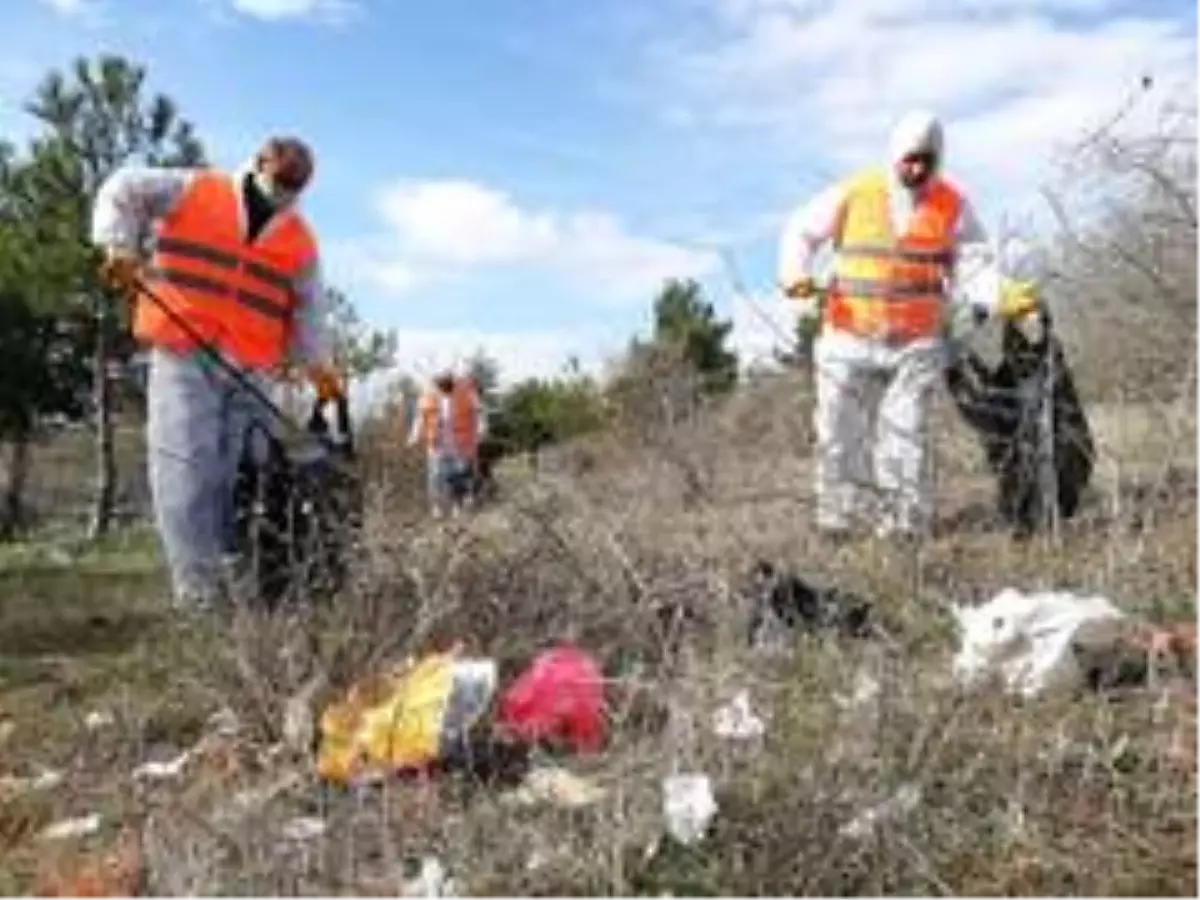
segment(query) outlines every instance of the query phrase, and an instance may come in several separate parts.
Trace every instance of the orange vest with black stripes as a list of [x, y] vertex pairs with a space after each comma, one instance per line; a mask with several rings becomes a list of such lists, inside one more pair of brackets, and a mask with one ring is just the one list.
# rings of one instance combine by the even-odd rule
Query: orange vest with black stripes
[[[474, 459], [478, 449], [479, 399], [477, 391], [470, 385], [458, 382], [452, 390], [449, 403], [450, 415], [449, 427], [457, 450], [469, 459]], [[430, 390], [422, 394], [417, 415], [421, 417], [420, 435], [430, 453], [436, 449], [441, 422], [442, 396], [438, 391]]]
[[906, 231], [896, 235], [892, 223], [887, 172], [876, 168], [856, 175], [851, 181], [836, 248], [835, 281], [825, 312], [829, 327], [863, 337], [901, 343], [939, 335], [945, 314], [947, 280], [955, 258], [955, 230], [962, 206], [962, 196], [944, 180], [935, 178], [918, 201]]
[[[194, 177], [157, 230], [155, 246], [146, 278], [147, 287], [201, 338], [246, 368], [269, 369], [283, 364], [292, 331], [296, 302], [293, 281], [316, 257], [316, 242], [304, 221], [293, 210], [280, 213], [252, 243], [244, 236], [245, 218], [239, 186], [229, 175], [205, 170]], [[144, 296], [137, 299], [133, 330], [139, 341], [180, 352], [188, 352], [196, 347], [196, 339], [153, 301]]]

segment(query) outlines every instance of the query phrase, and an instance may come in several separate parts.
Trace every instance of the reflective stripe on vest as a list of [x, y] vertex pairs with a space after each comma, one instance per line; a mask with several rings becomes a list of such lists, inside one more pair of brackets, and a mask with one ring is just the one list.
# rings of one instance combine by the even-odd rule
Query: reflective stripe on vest
[[[206, 341], [248, 367], [272, 367], [282, 363], [290, 335], [296, 299], [292, 285], [297, 274], [315, 257], [315, 243], [299, 216], [287, 211], [251, 243], [243, 238], [240, 188], [227, 175], [203, 171], [194, 178], [158, 231], [147, 277], [149, 288]], [[151, 301], [139, 300], [134, 331], [144, 341], [182, 351], [193, 349], [195, 340]]]
[[961, 198], [947, 183], [936, 179], [916, 207], [905, 232], [897, 237], [893, 232], [887, 175], [882, 170], [872, 170], [858, 175], [850, 185], [837, 253], [835, 288], [826, 308], [829, 326], [861, 336], [900, 342], [937, 335], [941, 329], [945, 299], [945, 281], [955, 258], [953, 232], [961, 207]]

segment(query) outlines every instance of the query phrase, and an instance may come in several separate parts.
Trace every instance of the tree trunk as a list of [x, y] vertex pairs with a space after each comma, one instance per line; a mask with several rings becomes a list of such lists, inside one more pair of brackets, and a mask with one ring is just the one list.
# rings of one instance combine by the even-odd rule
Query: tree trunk
[[97, 327], [93, 361], [93, 396], [95, 412], [96, 456], [97, 472], [96, 491], [89, 529], [89, 538], [94, 540], [108, 533], [112, 522], [115, 493], [116, 471], [114, 454], [112, 396], [108, 374], [108, 323], [103, 299], [97, 301], [96, 321]]
[[11, 442], [11, 456], [9, 461], [8, 476], [3, 495], [3, 511], [0, 515], [0, 540], [6, 541], [11, 540], [23, 529], [25, 522], [23, 498], [28, 478], [30, 456], [29, 455], [30, 435], [27, 430], [15, 434]]

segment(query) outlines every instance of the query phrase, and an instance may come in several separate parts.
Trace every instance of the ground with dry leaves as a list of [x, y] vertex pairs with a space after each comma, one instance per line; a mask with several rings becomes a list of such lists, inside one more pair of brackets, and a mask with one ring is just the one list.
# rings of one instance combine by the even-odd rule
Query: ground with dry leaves
[[[784, 383], [774, 403], [796, 415], [760, 417], [762, 405], [743, 403], [670, 433], [592, 445], [587, 472], [505, 473], [505, 499], [472, 519], [433, 528], [412, 513], [413, 472], [373, 468], [370, 525], [355, 584], [332, 610], [273, 623], [243, 618], [230, 629], [176, 622], [164, 611], [162, 580], [151, 535], [134, 532], [82, 558], [33, 546], [11, 549], [0, 566], [0, 802], [0, 892], [393, 894], [404, 890], [424, 857], [436, 856], [460, 893], [1011, 894], [1194, 894], [1196, 882], [1195, 686], [1183, 681], [1107, 696], [1081, 694], [1022, 701], [991, 693], [964, 699], [947, 676], [955, 638], [946, 603], [983, 598], [1005, 585], [1096, 590], [1149, 621], [1194, 620], [1196, 589], [1195, 417], [1176, 408], [1097, 411], [1102, 454], [1093, 508], [1058, 541], [1019, 547], [965, 515], [989, 500], [975, 447], [951, 417], [943, 419], [938, 475], [943, 512], [961, 525], [914, 555], [868, 541], [831, 555], [817, 549], [810, 527], [807, 427], [799, 387]], [[509, 787], [458, 774], [344, 790], [319, 784], [312, 771], [312, 715], [363, 671], [456, 639], [497, 660], [506, 679], [538, 650], [564, 637], [593, 650], [612, 679], [611, 742], [596, 758], [556, 760], [604, 791], [586, 806], [519, 802]], [[792, 564], [806, 577], [849, 587], [874, 599], [894, 646], [807, 639], [787, 661], [757, 658], [744, 647], [741, 585], [758, 557]], [[664, 840], [661, 781], [669, 772], [706, 772], [714, 784], [718, 810], [705, 841], [687, 848]], [[713, 708], [743, 688], [767, 724], [761, 739], [733, 742], [712, 731]], [[46, 828], [91, 814], [94, 833], [52, 841]], [[882, 827], [857, 833], [846, 825], [882, 803]], [[882, 690], [855, 698], [855, 686], [871, 680]]]

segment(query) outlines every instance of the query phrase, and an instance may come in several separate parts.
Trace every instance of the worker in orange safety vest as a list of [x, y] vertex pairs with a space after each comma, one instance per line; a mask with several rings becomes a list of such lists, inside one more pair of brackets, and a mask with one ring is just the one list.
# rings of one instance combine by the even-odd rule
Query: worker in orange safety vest
[[486, 427], [479, 394], [473, 378], [465, 372], [456, 374], [451, 368], [438, 373], [419, 399], [408, 441], [410, 446], [423, 445], [426, 455], [428, 497], [431, 515], [436, 518], [448, 513], [453, 516], [472, 502], [472, 486], [479, 444]]
[[[817, 396], [815, 471], [818, 531], [838, 541], [849, 536], [859, 521], [874, 521], [877, 534], [911, 539], [926, 534], [933, 518], [926, 435], [929, 399], [942, 374], [945, 358], [944, 330], [962, 253], [968, 249], [998, 289], [976, 304], [981, 315], [1024, 316], [1039, 304], [1033, 284], [1005, 278], [970, 202], [960, 188], [941, 174], [945, 141], [941, 122], [931, 113], [914, 110], [893, 127], [888, 164], [865, 168], [825, 190], [790, 216], [780, 241], [778, 279], [786, 295], [801, 304], [804, 315], [820, 315], [821, 327], [813, 352]], [[813, 267], [818, 250], [828, 242], [834, 253], [833, 281], [820, 307]]]
[[[254, 422], [270, 430], [277, 427], [253, 395], [202, 349], [202, 342], [268, 395], [282, 373], [297, 368], [305, 372], [322, 400], [336, 399], [343, 389], [332, 365], [325, 320], [328, 304], [319, 271], [318, 241], [295, 203], [312, 178], [314, 163], [310, 147], [295, 137], [273, 137], [244, 166], [231, 173], [211, 168], [123, 167], [102, 184], [94, 201], [92, 241], [105, 251], [100, 273], [108, 284], [132, 297], [133, 331], [148, 355], [147, 430], [149, 479], [156, 520], [171, 576], [174, 600], [183, 609], [207, 608], [231, 598], [230, 555], [234, 548], [234, 490], [239, 460]], [[141, 251], [145, 235], [153, 236], [148, 260]]]

